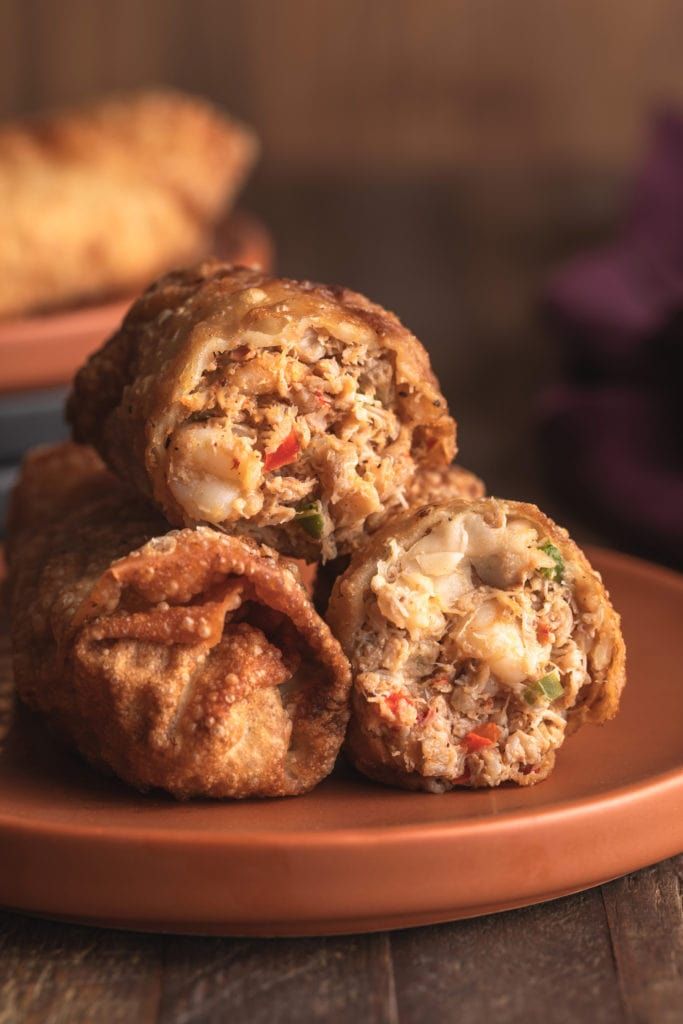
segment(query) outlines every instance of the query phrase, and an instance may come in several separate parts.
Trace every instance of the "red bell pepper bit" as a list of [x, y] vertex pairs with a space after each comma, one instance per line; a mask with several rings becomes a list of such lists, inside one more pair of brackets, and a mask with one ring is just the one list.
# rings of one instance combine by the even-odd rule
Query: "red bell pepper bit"
[[536, 634], [538, 642], [545, 645], [548, 641], [550, 636], [550, 628], [548, 624], [542, 621], [537, 624]]
[[264, 465], [266, 471], [275, 470], [295, 461], [300, 450], [300, 445], [296, 434], [293, 429], [280, 445], [272, 452], [266, 454]]
[[407, 697], [402, 694], [395, 692], [393, 692], [387, 696], [384, 701], [385, 704], [397, 719], [399, 716], [399, 711], [401, 702], [404, 702], [412, 706], [412, 701]]
[[493, 723], [488, 723], [481, 726], [475, 731], [471, 731], [465, 735], [464, 741], [467, 747], [468, 753], [475, 752], [493, 745], [498, 739], [500, 735], [500, 728]]

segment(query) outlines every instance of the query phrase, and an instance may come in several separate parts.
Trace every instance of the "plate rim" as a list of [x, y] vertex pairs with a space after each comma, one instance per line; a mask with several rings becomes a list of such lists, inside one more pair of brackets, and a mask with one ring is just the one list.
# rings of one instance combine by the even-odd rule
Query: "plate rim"
[[[297, 846], [305, 834], [307, 844], [323, 847], [364, 844], [367, 840], [384, 845], [420, 839], [439, 840], [452, 838], [452, 833], [478, 837], [490, 829], [516, 831], [542, 823], [552, 824], [554, 818], [572, 819], [606, 811], [626, 811], [626, 805], [666, 794], [669, 789], [683, 793], [683, 767], [656, 774], [642, 781], [609, 789], [599, 796], [585, 796], [556, 803], [543, 808], [518, 809], [464, 819], [456, 817], [448, 821], [359, 826], [335, 829], [327, 828], [318, 832], [300, 829], [277, 832], [208, 830], [200, 827], [179, 830], [170, 826], [115, 827], [108, 829], [106, 825], [63, 825], [0, 812], [0, 830], [74, 838], [78, 840], [167, 845], [202, 844], [227, 848], [246, 846], [266, 849]], [[206, 801], [206, 806], [230, 807], [230, 801]], [[466, 796], [466, 791], [451, 791], [438, 797]], [[277, 803], [292, 799], [283, 796], [258, 803]], [[423, 794], [427, 799], [435, 795]]]

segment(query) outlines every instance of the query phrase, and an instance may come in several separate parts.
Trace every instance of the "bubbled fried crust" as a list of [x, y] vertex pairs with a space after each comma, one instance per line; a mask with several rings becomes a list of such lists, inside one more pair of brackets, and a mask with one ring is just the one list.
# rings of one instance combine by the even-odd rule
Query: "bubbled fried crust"
[[406, 490], [405, 495], [409, 508], [414, 509], [427, 504], [442, 504], [455, 498], [473, 500], [483, 497], [486, 492], [485, 483], [473, 473], [460, 465], [453, 464], [448, 466], [435, 468], [429, 467], [419, 470]]
[[[414, 468], [421, 464], [437, 468], [449, 464], [455, 453], [455, 428], [424, 348], [395, 316], [349, 289], [269, 277], [259, 272], [213, 260], [163, 277], [144, 293], [131, 308], [120, 330], [78, 372], [67, 410], [76, 440], [94, 445], [115, 473], [152, 498], [173, 525], [191, 525], [168, 487], [168, 441], [174, 428], [188, 419], [192, 406], [192, 395], [201, 385], [201, 371], [213, 338], [221, 339], [229, 350], [231, 342], [253, 319], [256, 312], [271, 306], [286, 307], [294, 320], [311, 317], [333, 331], [335, 324], [356, 323], [373, 331], [382, 347], [392, 353], [396, 388], [396, 409], [400, 423], [411, 431]], [[259, 535], [258, 516], [239, 525], [290, 555], [311, 560], [319, 555], [319, 546], [301, 529], [293, 540], [288, 531], [268, 527]], [[264, 294], [254, 303], [256, 289]]]
[[102, 482], [107, 487], [110, 475], [97, 454], [92, 449], [76, 444], [66, 443], [60, 446], [59, 458], [55, 457], [55, 445], [46, 445], [35, 448], [24, 459], [21, 476], [21, 487], [16, 489], [11, 496], [6, 525], [7, 531], [13, 540], [7, 551], [8, 558], [17, 549], [20, 535], [26, 531], [32, 544], [35, 540], [33, 536], [39, 524], [43, 526], [60, 517], [74, 507], [80, 501], [86, 502], [101, 493]]
[[[359, 670], [354, 647], [365, 620], [364, 603], [379, 561], [390, 558], [390, 542], [393, 538], [406, 550], [438, 523], [445, 512], [455, 514], [468, 510], [494, 519], [496, 507], [529, 520], [559, 549], [572, 581], [572, 587], [579, 607], [585, 607], [588, 601], [597, 599], [604, 611], [604, 620], [599, 635], [612, 641], [612, 658], [602, 678], [582, 687], [579, 701], [568, 711], [566, 735], [573, 733], [585, 723], [602, 724], [616, 716], [626, 679], [625, 668], [626, 653], [619, 616], [612, 605], [599, 573], [592, 568], [585, 555], [567, 533], [534, 505], [494, 498], [482, 498], [472, 501], [459, 498], [440, 505], [429, 505], [395, 518], [378, 531], [365, 548], [355, 553], [346, 572], [335, 581], [326, 618], [350, 660], [353, 674]], [[382, 782], [413, 789], [433, 789], [432, 782], [415, 772], [408, 775], [393, 764], [377, 737], [364, 727], [365, 702], [358, 690], [353, 689], [351, 718], [347, 739], [347, 750], [355, 765], [368, 776]], [[554, 764], [554, 752], [550, 751], [543, 763], [529, 776], [520, 780], [521, 785], [534, 784], [548, 776]]]
[[110, 97], [72, 109], [0, 125], [0, 249], [0, 316], [11, 316], [100, 296], [132, 292], [176, 263], [199, 258], [209, 247], [214, 225], [232, 203], [256, 157], [257, 143], [251, 131], [200, 99], [167, 90], [155, 90]]
[[[14, 497], [14, 523], [23, 518], [23, 529], [12, 531], [10, 586], [15, 677], [21, 699], [43, 714], [93, 763], [111, 771], [138, 788], [162, 787], [180, 798], [192, 796], [236, 797], [293, 795], [309, 790], [331, 771], [346, 729], [350, 680], [349, 667], [339, 645], [310, 604], [294, 565], [267, 548], [204, 528], [168, 532], [158, 514], [98, 466], [98, 496], [84, 494], [93, 471], [92, 454], [83, 448], [82, 477], [75, 470], [79, 447], [68, 445], [55, 447], [46, 479], [58, 479], [60, 465], [69, 477], [74, 501], [62, 494], [59, 516], [46, 524], [40, 518], [30, 459]], [[44, 467], [49, 453], [39, 455]]]
[[[442, 504], [455, 498], [473, 500], [483, 497], [486, 491], [484, 482], [472, 472], [459, 465], [453, 464], [445, 467], [435, 468], [428, 467], [418, 470], [405, 492], [405, 498], [409, 509], [416, 509], [428, 504]], [[350, 556], [342, 556], [323, 564], [318, 565], [313, 587], [313, 598], [316, 609], [324, 615], [327, 608], [334, 583], [348, 568], [350, 561]], [[366, 535], [372, 535], [374, 523], [370, 522], [366, 526]], [[405, 517], [405, 511], [398, 516]]]

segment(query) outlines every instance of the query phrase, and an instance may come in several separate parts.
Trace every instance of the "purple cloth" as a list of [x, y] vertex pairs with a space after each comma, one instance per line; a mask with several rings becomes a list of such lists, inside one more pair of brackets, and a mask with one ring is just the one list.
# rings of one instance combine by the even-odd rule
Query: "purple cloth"
[[547, 306], [563, 348], [565, 384], [545, 395], [541, 407], [543, 441], [548, 469], [555, 483], [574, 504], [598, 519], [616, 544], [630, 546], [678, 565], [683, 564], [683, 329], [683, 118], [668, 113], [657, 120], [651, 153], [635, 185], [628, 216], [618, 237], [605, 248], [576, 258], [553, 278], [547, 290]]

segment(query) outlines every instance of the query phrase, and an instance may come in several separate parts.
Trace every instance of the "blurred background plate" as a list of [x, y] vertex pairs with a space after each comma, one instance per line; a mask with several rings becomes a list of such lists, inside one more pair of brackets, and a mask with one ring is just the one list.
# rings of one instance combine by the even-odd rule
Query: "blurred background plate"
[[[8, 321], [0, 323], [0, 391], [40, 388], [67, 383], [89, 354], [117, 328], [133, 298], [129, 296], [100, 304]], [[224, 258], [237, 263], [269, 270], [272, 264], [274, 249], [272, 238], [266, 226], [257, 218], [239, 210], [232, 215], [219, 231], [216, 241], [216, 252]]]

